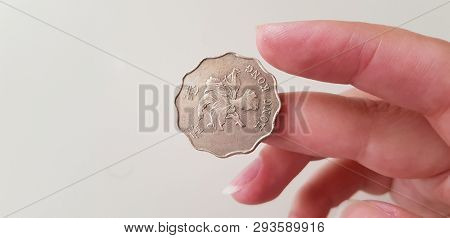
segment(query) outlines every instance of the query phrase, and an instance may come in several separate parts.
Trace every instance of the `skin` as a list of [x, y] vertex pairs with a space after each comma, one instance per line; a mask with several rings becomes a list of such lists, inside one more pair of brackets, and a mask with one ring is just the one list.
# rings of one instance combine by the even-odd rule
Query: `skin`
[[[231, 183], [233, 189], [228, 190], [236, 201], [246, 204], [260, 204], [276, 198], [296, 175], [312, 160], [331, 158], [325, 167], [321, 169], [300, 188], [294, 200], [289, 217], [326, 217], [330, 209], [349, 199], [354, 193], [361, 190], [374, 194], [390, 193], [395, 204], [373, 201], [354, 201], [343, 212], [342, 217], [449, 217], [450, 211], [450, 42], [386, 26], [352, 22], [324, 21], [306, 21], [263, 25], [257, 28], [256, 43], [261, 54], [266, 61], [281, 70], [294, 75], [331, 83], [353, 85], [356, 89], [341, 95], [310, 92], [301, 107], [295, 102], [302, 98], [302, 92], [281, 94], [282, 106], [274, 134], [265, 140], [266, 145], [256, 160]], [[307, 133], [301, 125], [303, 118], [309, 128]], [[301, 112], [302, 117], [296, 116]]]

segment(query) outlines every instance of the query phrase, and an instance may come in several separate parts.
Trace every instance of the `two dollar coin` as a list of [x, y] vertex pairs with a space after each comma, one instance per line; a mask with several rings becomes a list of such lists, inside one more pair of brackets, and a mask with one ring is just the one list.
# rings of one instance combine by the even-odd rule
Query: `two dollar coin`
[[260, 142], [270, 134], [273, 130], [276, 117], [280, 109], [280, 101], [277, 91], [276, 78], [265, 70], [258, 60], [241, 56], [234, 53], [228, 53], [221, 56], [202, 60], [196, 68], [184, 76], [180, 91], [176, 97], [175, 102], [178, 113], [178, 127], [189, 139], [192, 144], [197, 150], [210, 152], [216, 156], [222, 158], [241, 153], [248, 153], [254, 150]]

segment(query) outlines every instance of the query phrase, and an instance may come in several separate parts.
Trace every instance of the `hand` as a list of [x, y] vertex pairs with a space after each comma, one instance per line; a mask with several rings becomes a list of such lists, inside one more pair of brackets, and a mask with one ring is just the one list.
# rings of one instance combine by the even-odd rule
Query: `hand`
[[[265, 140], [267, 144], [258, 157], [225, 191], [229, 193], [239, 202], [247, 204], [257, 204], [269, 201], [278, 196], [292, 179], [312, 160], [331, 157], [330, 162], [299, 189], [290, 212], [290, 217], [326, 217], [330, 209], [348, 199], [356, 192], [361, 190], [374, 194], [390, 193], [397, 205], [374, 201], [361, 201], [352, 203], [342, 214], [347, 217], [439, 217], [450, 216], [450, 43], [399, 29], [372, 24], [330, 21], [309, 21], [303, 22], [263, 25], [257, 29], [257, 42], [258, 48], [265, 60], [279, 69], [291, 74], [331, 83], [350, 84], [359, 89], [348, 95], [337, 95], [321, 93], [309, 93], [301, 108], [295, 103], [304, 96], [301, 92], [281, 94], [282, 106], [274, 133]], [[306, 123], [309, 132], [305, 133], [300, 123]], [[303, 117], [295, 116], [301, 112]]]

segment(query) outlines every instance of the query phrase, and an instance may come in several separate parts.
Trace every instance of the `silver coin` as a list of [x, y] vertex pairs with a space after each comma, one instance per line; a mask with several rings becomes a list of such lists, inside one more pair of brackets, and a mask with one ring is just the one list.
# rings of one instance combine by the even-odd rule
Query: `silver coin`
[[241, 153], [249, 153], [255, 149], [259, 143], [273, 131], [275, 120], [280, 108], [280, 101], [277, 91], [276, 80], [274, 76], [265, 70], [258, 60], [241, 56], [235, 53], [227, 53], [218, 57], [203, 59], [196, 68], [184, 76], [182, 86], [175, 100], [178, 116], [178, 127], [189, 139], [192, 144], [197, 150], [210, 152], [216, 156], [222, 158]]

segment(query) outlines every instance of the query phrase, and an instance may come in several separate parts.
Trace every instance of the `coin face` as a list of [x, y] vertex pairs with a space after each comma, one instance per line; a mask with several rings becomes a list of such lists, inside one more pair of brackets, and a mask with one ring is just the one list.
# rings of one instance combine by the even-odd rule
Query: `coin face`
[[278, 96], [275, 77], [264, 69], [258, 60], [241, 56], [234, 53], [228, 53], [221, 56], [202, 60], [196, 68], [184, 76], [182, 86], [175, 100], [176, 107], [178, 112], [178, 127], [189, 139], [192, 144], [197, 150], [210, 152], [218, 157], [223, 158], [240, 153], [248, 153], [254, 150], [259, 143], [272, 132], [276, 117], [280, 109], [280, 100]]

